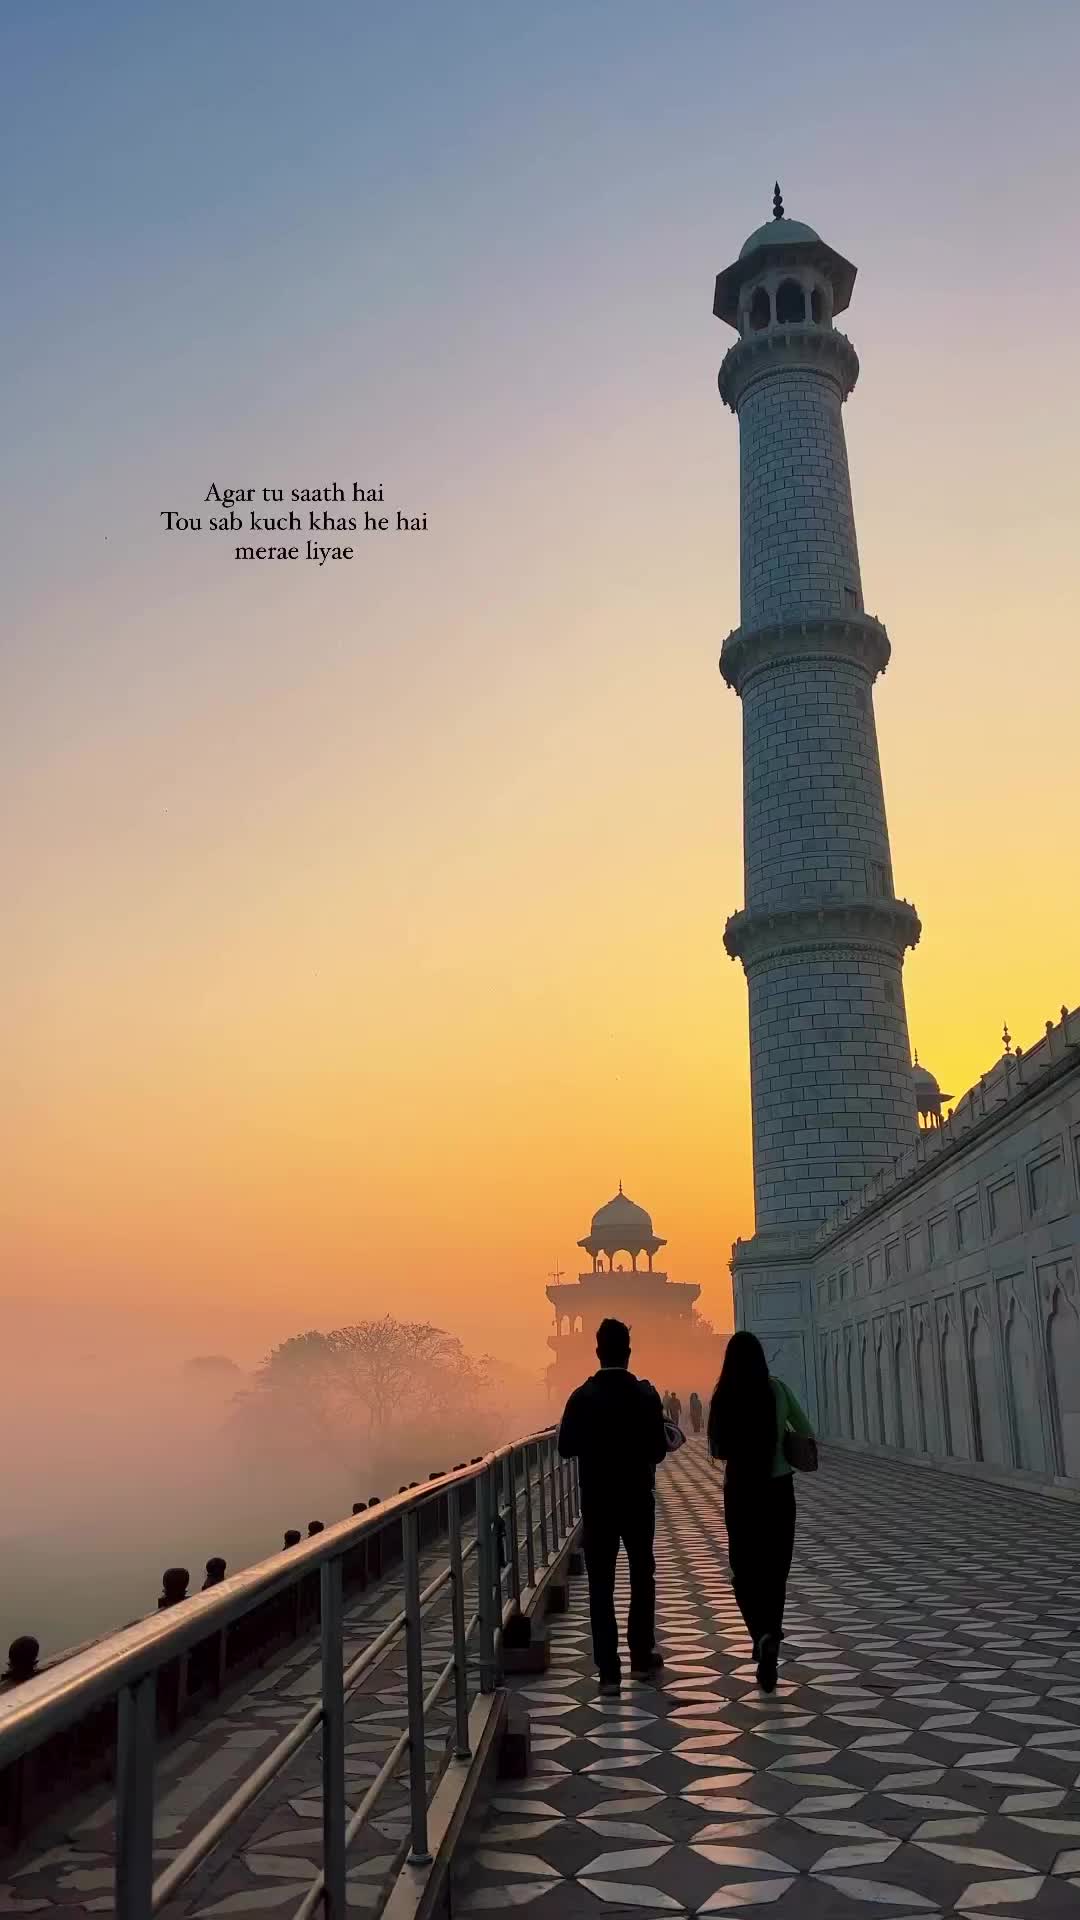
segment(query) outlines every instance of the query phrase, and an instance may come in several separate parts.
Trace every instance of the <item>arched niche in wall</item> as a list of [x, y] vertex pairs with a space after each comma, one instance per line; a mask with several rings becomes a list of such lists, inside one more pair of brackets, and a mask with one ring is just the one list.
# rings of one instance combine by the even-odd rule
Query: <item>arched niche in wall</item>
[[937, 1408], [931, 1334], [921, 1310], [915, 1317], [915, 1373], [920, 1451], [936, 1454], [943, 1451]]
[[864, 1326], [858, 1331], [859, 1373], [858, 1385], [860, 1393], [861, 1429], [862, 1437], [871, 1443], [876, 1437], [871, 1415], [872, 1395], [872, 1343], [868, 1336], [867, 1331]]
[[1013, 1461], [1017, 1468], [1044, 1473], [1047, 1465], [1043, 1434], [1036, 1341], [1028, 1311], [1021, 1301], [1014, 1286], [1010, 1286], [1003, 1307], [1005, 1316], [1004, 1341]]
[[859, 1414], [860, 1399], [855, 1390], [854, 1376], [856, 1359], [853, 1349], [852, 1337], [849, 1330], [844, 1340], [844, 1371], [845, 1405], [848, 1435], [854, 1439], [864, 1437]]
[[1002, 1465], [1008, 1464], [1004, 1430], [1000, 1413], [1001, 1398], [991, 1329], [988, 1318], [985, 1300], [980, 1293], [967, 1303], [969, 1359], [971, 1373], [976, 1457], [988, 1463]]
[[951, 1457], [964, 1459], [971, 1458], [964, 1358], [960, 1335], [950, 1305], [945, 1305], [940, 1324], [941, 1371], [944, 1391], [945, 1450]]
[[893, 1319], [890, 1338], [890, 1352], [897, 1434], [896, 1445], [902, 1449], [918, 1449], [920, 1444], [913, 1404], [910, 1362], [904, 1317], [898, 1313]]
[[880, 1332], [877, 1324], [871, 1324], [868, 1338], [869, 1376], [868, 1389], [870, 1412], [870, 1430], [873, 1440], [878, 1444], [885, 1444], [888, 1438], [884, 1386], [881, 1363]]
[[1080, 1312], [1076, 1298], [1075, 1270], [1070, 1262], [1058, 1262], [1049, 1289], [1049, 1314], [1046, 1327], [1047, 1368], [1051, 1399], [1058, 1473], [1080, 1480]]

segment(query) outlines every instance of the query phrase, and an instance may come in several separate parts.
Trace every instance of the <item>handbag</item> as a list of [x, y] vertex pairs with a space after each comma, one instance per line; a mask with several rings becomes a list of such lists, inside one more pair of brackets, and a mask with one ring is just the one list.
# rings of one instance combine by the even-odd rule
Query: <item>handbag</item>
[[685, 1443], [686, 1437], [682, 1430], [675, 1422], [665, 1419], [663, 1423], [667, 1453], [671, 1454], [680, 1449]]
[[785, 1459], [793, 1469], [803, 1472], [813, 1472], [818, 1470], [819, 1464], [817, 1442], [813, 1436], [799, 1435], [789, 1428], [783, 1435], [782, 1448]]

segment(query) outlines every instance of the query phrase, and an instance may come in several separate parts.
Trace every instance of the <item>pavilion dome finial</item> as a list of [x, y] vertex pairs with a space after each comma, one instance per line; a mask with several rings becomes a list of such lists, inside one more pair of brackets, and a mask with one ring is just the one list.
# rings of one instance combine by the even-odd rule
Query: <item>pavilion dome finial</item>
[[784, 208], [778, 181], [774, 182], [773, 205], [773, 216], [774, 220], [781, 220], [785, 217]]

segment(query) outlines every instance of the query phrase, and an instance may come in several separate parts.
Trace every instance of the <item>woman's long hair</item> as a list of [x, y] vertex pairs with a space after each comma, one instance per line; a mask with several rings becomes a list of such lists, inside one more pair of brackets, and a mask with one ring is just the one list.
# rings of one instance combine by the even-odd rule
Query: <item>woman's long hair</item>
[[711, 1456], [724, 1460], [740, 1477], [751, 1475], [769, 1476], [777, 1443], [777, 1412], [766, 1356], [759, 1340], [749, 1331], [738, 1331], [729, 1338], [721, 1372], [710, 1402], [707, 1431]]

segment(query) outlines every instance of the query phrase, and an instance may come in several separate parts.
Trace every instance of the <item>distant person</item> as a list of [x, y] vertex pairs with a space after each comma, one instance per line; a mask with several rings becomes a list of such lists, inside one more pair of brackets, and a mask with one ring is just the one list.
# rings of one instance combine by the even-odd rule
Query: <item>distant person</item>
[[681, 1401], [677, 1393], [673, 1391], [670, 1396], [670, 1417], [674, 1426], [680, 1426], [681, 1422], [682, 1408]]
[[701, 1398], [694, 1390], [689, 1397], [688, 1408], [692, 1430], [695, 1435], [699, 1435], [702, 1429], [703, 1417], [703, 1410]]
[[663, 1404], [654, 1385], [629, 1373], [630, 1331], [620, 1320], [605, 1319], [598, 1328], [595, 1345], [601, 1368], [569, 1396], [558, 1434], [559, 1454], [579, 1459], [584, 1553], [588, 1577], [593, 1648], [601, 1696], [617, 1695], [621, 1686], [619, 1640], [614, 1601], [615, 1572], [621, 1542], [629, 1565], [630, 1597], [627, 1633], [632, 1678], [647, 1682], [664, 1664], [655, 1644], [655, 1565], [653, 1548], [655, 1524], [654, 1469], [668, 1451]]
[[[733, 1591], [753, 1644], [759, 1687], [770, 1694], [776, 1687], [787, 1583], [794, 1547], [796, 1507], [791, 1464], [784, 1444], [789, 1433], [813, 1443], [812, 1426], [791, 1390], [782, 1381], [770, 1375], [764, 1349], [752, 1332], [738, 1331], [729, 1338], [721, 1371], [708, 1412], [708, 1439], [711, 1456], [725, 1462], [724, 1505]], [[816, 1465], [816, 1449], [808, 1450]]]

